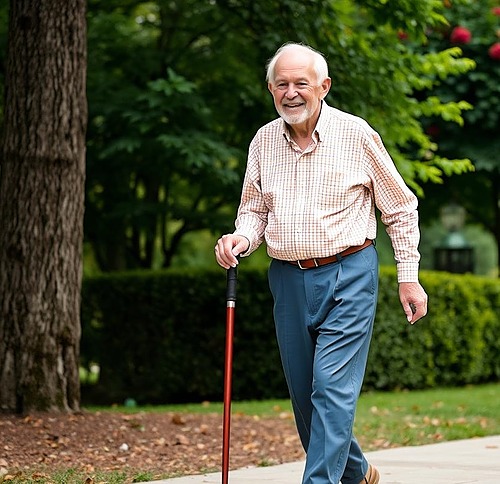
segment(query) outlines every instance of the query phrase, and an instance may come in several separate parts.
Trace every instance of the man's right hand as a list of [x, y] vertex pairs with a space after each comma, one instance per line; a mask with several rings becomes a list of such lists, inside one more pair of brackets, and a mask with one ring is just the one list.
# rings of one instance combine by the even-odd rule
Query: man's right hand
[[238, 255], [247, 251], [250, 245], [249, 241], [245, 236], [231, 234], [227, 234], [219, 238], [215, 247], [215, 254], [218, 264], [227, 269], [234, 267], [239, 263], [237, 257]]

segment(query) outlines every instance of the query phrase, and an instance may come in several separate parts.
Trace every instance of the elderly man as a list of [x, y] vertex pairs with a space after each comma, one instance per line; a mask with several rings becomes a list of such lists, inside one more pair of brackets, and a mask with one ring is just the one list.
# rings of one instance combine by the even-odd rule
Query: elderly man
[[215, 248], [216, 261], [226, 269], [238, 263], [237, 255], [248, 256], [265, 240], [270, 258], [269, 282], [274, 301], [274, 318], [281, 359], [292, 402], [297, 428], [307, 456], [302, 484], [375, 484], [379, 482], [379, 471], [368, 463], [353, 433], [355, 411], [364, 376], [376, 310], [378, 286], [378, 261], [374, 241], [376, 234], [375, 206], [379, 209], [393, 246], [397, 266], [400, 300], [408, 322], [413, 324], [427, 313], [427, 294], [418, 282], [419, 242], [417, 199], [405, 184], [377, 134], [364, 120], [329, 106], [324, 102], [331, 85], [326, 61], [322, 55], [309, 47], [291, 43], [281, 47], [267, 65], [267, 81], [279, 118], [260, 128], [250, 144], [246, 172], [234, 232], [220, 237]]

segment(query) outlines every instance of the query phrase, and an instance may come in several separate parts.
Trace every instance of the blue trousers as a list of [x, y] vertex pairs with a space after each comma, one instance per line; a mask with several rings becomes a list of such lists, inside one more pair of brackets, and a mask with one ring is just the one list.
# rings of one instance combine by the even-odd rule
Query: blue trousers
[[305, 270], [282, 261], [272, 260], [269, 270], [269, 282], [274, 301], [274, 316], [279, 350], [286, 380], [289, 390], [298, 432], [307, 457], [302, 484], [359, 484], [368, 470], [368, 464], [353, 434], [353, 425], [356, 407], [364, 376], [375, 315], [378, 290], [378, 258], [375, 246], [369, 246], [361, 251], [347, 256], [334, 263], [316, 268]]

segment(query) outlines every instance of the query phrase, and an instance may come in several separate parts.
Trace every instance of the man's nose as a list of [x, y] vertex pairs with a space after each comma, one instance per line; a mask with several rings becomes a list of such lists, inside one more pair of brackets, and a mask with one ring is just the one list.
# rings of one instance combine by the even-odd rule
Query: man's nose
[[292, 99], [297, 96], [297, 90], [294, 84], [290, 83], [288, 86], [285, 94], [288, 99]]

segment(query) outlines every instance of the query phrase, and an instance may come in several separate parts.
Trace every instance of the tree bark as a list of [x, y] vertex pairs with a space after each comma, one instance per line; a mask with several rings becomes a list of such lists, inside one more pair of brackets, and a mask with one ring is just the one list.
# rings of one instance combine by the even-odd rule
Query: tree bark
[[80, 314], [85, 170], [85, 134], [87, 119], [86, 88], [86, 0], [10, 0], [8, 51], [6, 67], [4, 131], [1, 144], [0, 181], [0, 411], [21, 413], [36, 411], [77, 411], [80, 404], [79, 368]]

